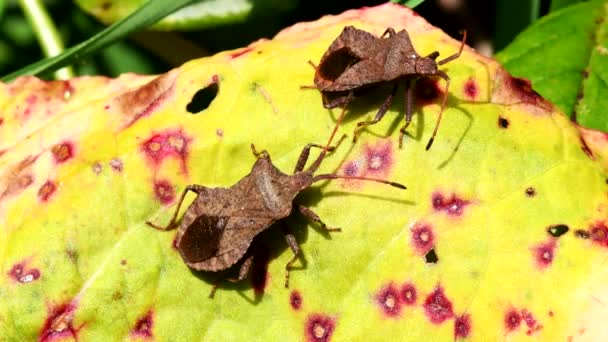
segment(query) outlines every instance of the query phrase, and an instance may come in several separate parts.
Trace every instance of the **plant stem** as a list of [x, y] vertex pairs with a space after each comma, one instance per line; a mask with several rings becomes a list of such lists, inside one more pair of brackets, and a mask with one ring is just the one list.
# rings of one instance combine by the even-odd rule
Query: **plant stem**
[[[45, 56], [50, 57], [60, 54], [64, 50], [64, 46], [56, 27], [47, 12], [46, 9], [40, 0], [19, 0], [19, 3], [28, 21], [33, 28]], [[54, 72], [55, 78], [60, 79], [65, 79], [73, 77], [74, 73], [71, 67], [65, 67]]]

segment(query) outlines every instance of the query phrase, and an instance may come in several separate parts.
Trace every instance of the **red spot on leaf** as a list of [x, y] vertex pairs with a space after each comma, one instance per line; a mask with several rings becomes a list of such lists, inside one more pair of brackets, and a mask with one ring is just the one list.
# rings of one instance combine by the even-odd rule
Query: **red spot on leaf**
[[54, 157], [56, 163], [62, 163], [72, 158], [74, 154], [74, 148], [72, 143], [68, 142], [65, 142], [55, 145], [51, 148], [51, 151]]
[[360, 162], [355, 160], [356, 161], [351, 161], [347, 163], [346, 164], [343, 168], [343, 173], [348, 176], [355, 176], [359, 174], [360, 166]]
[[417, 254], [423, 255], [433, 248], [435, 242], [434, 239], [434, 234], [431, 226], [427, 224], [416, 224], [411, 231], [411, 242]]
[[472, 326], [470, 314], [464, 314], [455, 318], [454, 327], [454, 337], [455, 339], [462, 338], [466, 338], [470, 336]]
[[115, 158], [111, 160], [110, 161], [109, 163], [112, 170], [119, 173], [123, 171], [123, 163], [121, 159], [119, 158]]
[[154, 320], [153, 319], [153, 312], [154, 311], [150, 310], [142, 317], [138, 319], [134, 327], [131, 332], [132, 337], [133, 336], [145, 338], [152, 338], [153, 334], [152, 333]]
[[191, 140], [180, 130], [169, 130], [155, 134], [144, 142], [141, 147], [141, 149], [154, 168], [158, 168], [165, 158], [178, 158], [181, 162], [181, 167], [183, 174], [187, 173], [186, 161], [188, 156], [188, 147]]
[[437, 82], [434, 80], [426, 78], [422, 78], [417, 81], [415, 87], [415, 100], [417, 105], [422, 106], [427, 105], [432, 103], [441, 96], [442, 96], [443, 92], [439, 87]]
[[310, 342], [325, 342], [330, 341], [332, 335], [335, 328], [336, 323], [334, 319], [328, 316], [321, 314], [311, 314], [308, 318], [305, 325], [305, 332], [306, 340]]
[[454, 316], [453, 310], [453, 306], [450, 300], [445, 295], [443, 287], [439, 286], [431, 293], [427, 297], [423, 305], [427, 317], [433, 324], [440, 324]]
[[408, 282], [408, 283], [403, 284], [400, 291], [400, 299], [403, 304], [407, 306], [411, 306], [416, 304], [417, 298], [417, 291], [415, 287], [412, 283]]
[[464, 93], [468, 98], [473, 100], [477, 97], [479, 90], [479, 88], [474, 78], [469, 78], [465, 83], [463, 88], [464, 92]]
[[532, 89], [531, 83], [528, 79], [512, 77], [513, 76], [508, 75], [506, 79], [506, 88], [509, 89], [520, 102], [535, 105], [544, 109], [548, 111], [552, 111], [552, 105], [548, 102], [539, 94]]
[[546, 268], [551, 265], [554, 257], [556, 245], [556, 240], [552, 238], [547, 242], [542, 243], [532, 248], [532, 251], [536, 264], [541, 270]]
[[518, 311], [514, 309], [510, 309], [505, 315], [504, 320], [505, 327], [508, 333], [509, 332], [516, 330], [521, 324], [522, 317]]
[[604, 222], [596, 222], [589, 230], [589, 235], [592, 242], [599, 245], [603, 247], [608, 247], [608, 228]]
[[41, 330], [39, 337], [39, 342], [48, 342], [57, 340], [61, 340], [70, 337], [78, 341], [77, 333], [83, 327], [75, 328], [73, 324], [73, 314], [76, 308], [74, 303], [71, 302], [66, 304], [62, 304], [50, 307], [47, 318]]
[[0, 126], [3, 125], [4, 121], [4, 120], [5, 119], [0, 117]]
[[453, 216], [462, 216], [464, 208], [471, 202], [462, 199], [453, 194], [448, 198], [444, 197], [441, 193], [437, 192], [432, 195], [432, 204], [434, 209], [438, 211], [445, 211], [448, 215]]
[[11, 268], [7, 274], [11, 278], [15, 281], [22, 283], [29, 283], [34, 281], [40, 278], [40, 271], [35, 268], [29, 268], [31, 269], [26, 268], [26, 261], [21, 262], [16, 264]]
[[375, 297], [376, 302], [386, 317], [395, 318], [399, 316], [401, 312], [401, 308], [400, 295], [398, 289], [393, 285], [395, 284], [390, 283], [378, 292]]
[[92, 166], [92, 170], [96, 175], [100, 174], [103, 169], [103, 167], [101, 163], [99, 162], [95, 162]]
[[254, 50], [253, 48], [249, 47], [247, 48], [245, 48], [230, 54], [231, 59], [234, 59], [244, 55]]
[[393, 160], [392, 156], [393, 152], [391, 140], [387, 141], [380, 141], [374, 145], [365, 144], [363, 148], [364, 153], [363, 153], [366, 164], [366, 175], [369, 176], [375, 177], [388, 174], [393, 164]]
[[154, 192], [155, 196], [160, 203], [164, 205], [168, 205], [172, 203], [175, 197], [175, 192], [173, 186], [166, 180], [160, 180], [155, 182], [154, 187]]
[[290, 295], [290, 301], [289, 299], [292, 308], [297, 311], [298, 310], [301, 308], [302, 304], [302, 297], [299, 291], [293, 290]]
[[55, 193], [57, 187], [55, 183], [51, 181], [46, 181], [40, 188], [38, 192], [38, 196], [41, 201], [45, 202], [49, 200], [51, 196]]

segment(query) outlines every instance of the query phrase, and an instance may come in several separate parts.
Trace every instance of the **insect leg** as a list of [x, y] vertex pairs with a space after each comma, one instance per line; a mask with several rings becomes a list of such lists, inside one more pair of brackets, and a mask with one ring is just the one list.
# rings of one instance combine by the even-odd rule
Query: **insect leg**
[[399, 142], [399, 148], [403, 147], [402, 146], [403, 138], [406, 133], [406, 128], [410, 125], [413, 113], [414, 95], [415, 84], [416, 80], [412, 79], [413, 80], [407, 80], [405, 84], [405, 124], [401, 127], [400, 131]]
[[389, 37], [391, 37], [396, 34], [395, 30], [391, 27], [390, 27], [385, 30], [385, 31], [381, 36], [380, 38], [383, 38], [388, 34]]
[[315, 63], [310, 60], [308, 62], [309, 66], [310, 65], [316, 70], [318, 68], [317, 65], [313, 64]]
[[429, 140], [426, 146], [426, 150], [429, 150], [433, 142], [438, 130], [439, 125], [441, 121], [444, 110], [446, 105], [448, 93], [448, 91], [450, 83], [450, 79], [446, 73], [438, 69], [437, 74], [437, 75], [446, 80], [446, 85], [443, 99], [440, 111], [438, 116], [437, 121], [430, 139]]
[[366, 126], [375, 124], [381, 120], [391, 105], [397, 89], [399, 83], [395, 83], [391, 92], [380, 107], [374, 119], [370, 121], [361, 122], [357, 123], [357, 126], [354, 131], [353, 142], [354, 143], [356, 142], [361, 130]]
[[247, 278], [250, 272], [253, 260], [253, 255], [251, 255], [242, 263], [239, 269], [239, 273], [237, 278], [231, 278], [221, 279], [214, 284], [209, 295], [209, 298], [213, 298], [218, 287], [219, 287], [219, 283], [223, 280], [226, 280], [230, 282], [235, 283], [239, 282]]
[[[303, 170], [308, 159], [310, 153], [310, 149], [313, 147], [320, 148], [324, 148], [325, 146], [319, 144], [309, 143], [303, 149], [299, 157], [295, 168], [294, 173], [296, 173]], [[336, 145], [328, 147], [327, 151], [329, 152], [333, 152], [341, 143], [346, 137], [346, 135], [343, 135]]]
[[285, 280], [285, 288], [289, 288], [289, 279], [291, 266], [297, 261], [301, 253], [301, 250], [294, 235], [291, 233], [285, 224], [283, 227], [283, 233], [285, 237], [287, 243], [294, 255], [291, 260], [287, 263], [285, 267], [286, 271]]
[[463, 49], [466, 39], [467, 35], [467, 31], [465, 30], [463, 34], [463, 38], [462, 39], [460, 48], [458, 52], [436, 63], [439, 65], [442, 65], [451, 61], [459, 57]]
[[435, 51], [431, 53], [425, 57], [423, 58], [429, 58], [434, 60], [435, 59], [439, 56], [439, 52], [437, 51]]
[[330, 228], [321, 220], [319, 216], [310, 209], [309, 208], [302, 205], [298, 205], [298, 209], [302, 215], [309, 219], [310, 220], [317, 223], [318, 224], [324, 229], [329, 232], [337, 232], [341, 231], [341, 228]]
[[146, 224], [156, 229], [163, 230], [167, 230], [171, 229], [174, 225], [176, 221], [180, 208], [185, 196], [188, 191], [192, 191], [198, 194], [206, 188], [203, 186], [195, 184], [187, 185], [183, 191], [178, 201], [177, 207], [169, 223], [164, 227], [154, 224], [149, 221], [146, 221]]
[[257, 151], [255, 146], [252, 142], [251, 147], [252, 152], [256, 158], [269, 158], [268, 152], [265, 150], [263, 150], [260, 152]]

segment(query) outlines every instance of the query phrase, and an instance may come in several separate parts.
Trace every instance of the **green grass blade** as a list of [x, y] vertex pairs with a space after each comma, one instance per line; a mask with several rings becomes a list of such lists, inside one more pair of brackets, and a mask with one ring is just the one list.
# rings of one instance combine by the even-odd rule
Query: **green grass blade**
[[409, 0], [405, 1], [401, 0], [391, 0], [391, 2], [398, 3], [402, 4], [402, 5], [410, 8], [414, 8], [426, 0]]
[[170, 1], [162, 0], [150, 0], [135, 12], [118, 22], [112, 25], [90, 38], [66, 50], [61, 54], [54, 57], [48, 58], [32, 64], [8, 75], [4, 76], [1, 80], [5, 82], [9, 81], [19, 76], [28, 75], [35, 75], [63, 67], [112, 43], [117, 41], [131, 33], [140, 29], [150, 26], [167, 15], [189, 4], [196, 2], [196, 0], [174, 0]]

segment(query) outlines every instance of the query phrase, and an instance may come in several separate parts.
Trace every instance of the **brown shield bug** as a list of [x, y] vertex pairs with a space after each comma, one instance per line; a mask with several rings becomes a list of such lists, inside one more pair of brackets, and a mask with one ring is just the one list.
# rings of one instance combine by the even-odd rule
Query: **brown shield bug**
[[324, 107], [329, 109], [341, 106], [346, 106], [354, 95], [366, 89], [383, 85], [389, 85], [392, 89], [380, 107], [373, 120], [357, 123], [352, 142], [356, 142], [359, 133], [366, 126], [374, 124], [380, 121], [392, 103], [398, 87], [399, 83], [403, 82], [405, 86], [405, 124], [400, 128], [399, 147], [401, 147], [405, 131], [409, 125], [413, 114], [414, 92], [414, 84], [418, 78], [436, 76], [443, 78], [446, 82], [441, 108], [435, 127], [426, 147], [426, 151], [431, 147], [437, 132], [447, 100], [450, 78], [444, 71], [438, 70], [438, 66], [445, 64], [459, 57], [463, 49], [466, 38], [465, 30], [460, 48], [458, 52], [440, 61], [435, 61], [440, 53], [436, 51], [424, 57], [420, 56], [414, 48], [406, 29], [397, 32], [392, 28], [387, 28], [380, 38], [352, 26], [347, 26], [329, 47], [322, 57], [318, 66], [311, 63], [316, 70], [314, 80], [315, 88], [321, 91]]
[[[152, 227], [163, 230], [171, 229], [175, 225], [181, 205], [187, 192], [192, 191], [198, 195], [185, 212], [174, 243], [185, 263], [190, 267], [197, 270], [215, 272], [228, 269], [243, 258], [254, 238], [275, 223], [297, 212], [302, 214], [328, 231], [338, 231], [340, 228], [328, 228], [322, 220], [310, 208], [294, 203], [294, 197], [317, 181], [342, 178], [374, 181], [405, 189], [401, 184], [380, 179], [332, 174], [314, 174], [323, 160], [327, 152], [333, 149], [330, 145], [336, 130], [337, 125], [326, 146], [311, 144], [306, 145], [300, 155], [292, 175], [285, 174], [272, 164], [269, 154], [265, 151], [257, 152], [253, 144], [251, 146], [253, 153], [257, 158], [250, 173], [229, 188], [211, 188], [196, 184], [188, 185], [182, 193], [170, 222], [164, 227], [147, 222]], [[290, 266], [298, 259], [301, 250], [294, 236], [286, 229], [285, 238], [294, 256], [286, 265], [285, 287], [288, 287]], [[226, 279], [233, 282], [241, 281], [247, 277], [252, 263], [252, 257], [247, 257], [240, 266], [238, 277]], [[312, 147], [324, 148], [319, 156], [308, 169], [304, 170]], [[210, 297], [213, 297], [217, 284], [211, 291]]]

